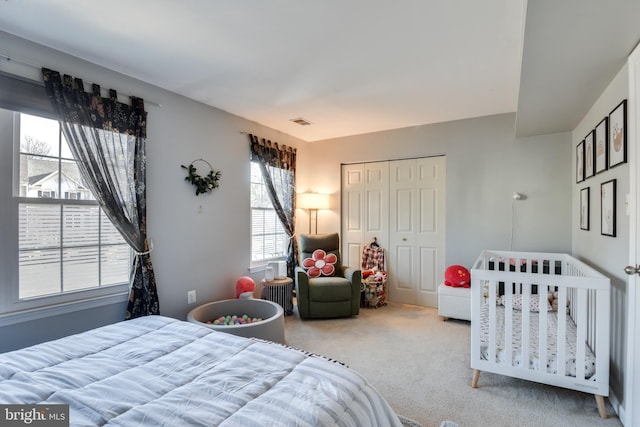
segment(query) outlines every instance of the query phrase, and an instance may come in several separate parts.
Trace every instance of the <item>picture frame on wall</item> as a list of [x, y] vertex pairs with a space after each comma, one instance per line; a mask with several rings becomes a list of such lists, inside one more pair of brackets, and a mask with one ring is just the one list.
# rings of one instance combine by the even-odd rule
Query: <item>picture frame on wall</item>
[[627, 162], [627, 122], [626, 118], [627, 112], [626, 104], [627, 100], [625, 98], [609, 115], [609, 127], [608, 136], [609, 140], [608, 145], [608, 167], [610, 168]]
[[589, 208], [590, 200], [589, 202], [590, 193], [590, 189], [591, 188], [587, 187], [580, 190], [580, 230], [589, 230], [589, 219], [590, 213]]
[[601, 234], [607, 236], [616, 237], [616, 179], [612, 179], [601, 184]]
[[576, 150], [576, 183], [582, 182], [584, 179], [584, 140], [577, 145]]
[[594, 132], [593, 130], [585, 137], [584, 154], [584, 178], [586, 179], [591, 177], [595, 175], [595, 169], [594, 165], [595, 157], [595, 143]]
[[608, 167], [607, 159], [608, 160], [607, 152], [608, 154], [608, 117], [606, 117], [601, 121], [599, 122], [594, 131], [595, 139], [595, 173], [597, 174], [606, 171]]

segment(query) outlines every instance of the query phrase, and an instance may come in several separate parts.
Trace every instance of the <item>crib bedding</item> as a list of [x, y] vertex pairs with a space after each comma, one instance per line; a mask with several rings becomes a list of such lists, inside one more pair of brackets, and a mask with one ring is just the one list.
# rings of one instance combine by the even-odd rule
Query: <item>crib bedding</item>
[[399, 419], [384, 399], [361, 375], [345, 366], [274, 343], [244, 338], [216, 331], [194, 324], [160, 316], [148, 316], [95, 329], [87, 332], [0, 355], [0, 404], [69, 404], [71, 426], [105, 425], [110, 426], [272, 426], [278, 425], [307, 426], [401, 426]]
[[[530, 311], [529, 356], [528, 365], [531, 370], [540, 371], [539, 341], [539, 315], [547, 315], [547, 354], [546, 373], [557, 374], [557, 354], [558, 350], [557, 341], [557, 332], [558, 328], [557, 311], [544, 311], [540, 312]], [[576, 339], [577, 333], [575, 323], [567, 316], [566, 326], [565, 361], [565, 371], [568, 376], [576, 377]], [[513, 333], [512, 342], [512, 366], [520, 366], [522, 362], [522, 310], [512, 310], [512, 329]], [[496, 363], [506, 363], [505, 342], [505, 307], [501, 305], [496, 305]], [[481, 323], [480, 337], [481, 347], [480, 356], [482, 360], [489, 360], [489, 304], [483, 304], [480, 317]], [[595, 379], [595, 371], [596, 359], [590, 348], [586, 345], [585, 358], [585, 379]]]

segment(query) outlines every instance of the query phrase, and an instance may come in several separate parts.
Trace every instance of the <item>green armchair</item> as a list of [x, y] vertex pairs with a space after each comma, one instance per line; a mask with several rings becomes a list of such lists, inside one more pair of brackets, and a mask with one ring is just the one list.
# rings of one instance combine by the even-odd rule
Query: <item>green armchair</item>
[[[360, 302], [361, 270], [341, 265], [339, 238], [338, 233], [320, 234], [322, 235], [301, 234], [298, 239], [299, 259], [299, 267], [296, 267], [295, 276], [296, 297], [299, 314], [302, 319], [346, 317], [359, 314]], [[302, 267], [304, 259], [311, 258], [313, 253], [317, 249], [322, 249], [328, 254], [334, 254], [337, 258], [334, 276], [309, 277], [306, 270]]]

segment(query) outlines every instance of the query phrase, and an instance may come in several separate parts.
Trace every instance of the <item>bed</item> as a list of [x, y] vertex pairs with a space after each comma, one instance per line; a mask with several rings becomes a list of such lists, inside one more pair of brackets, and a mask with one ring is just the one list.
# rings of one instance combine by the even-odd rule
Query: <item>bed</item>
[[610, 279], [578, 260], [565, 254], [500, 251], [482, 251], [471, 269], [471, 368], [475, 370], [472, 386], [478, 387], [480, 372], [485, 371], [594, 394], [601, 418], [606, 418], [604, 399], [609, 394], [609, 335], [610, 313]]
[[42, 405], [68, 404], [71, 426], [261, 426], [401, 426], [400, 420], [380, 394], [358, 373], [334, 361], [272, 342], [235, 336], [190, 323], [160, 316], [149, 316], [115, 324], [12, 352], [0, 354], [0, 404]]

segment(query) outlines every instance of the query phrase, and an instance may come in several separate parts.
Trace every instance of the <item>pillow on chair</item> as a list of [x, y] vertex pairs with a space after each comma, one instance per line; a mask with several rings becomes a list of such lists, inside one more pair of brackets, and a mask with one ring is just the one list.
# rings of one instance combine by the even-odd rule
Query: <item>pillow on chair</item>
[[335, 272], [335, 265], [337, 261], [337, 256], [332, 253], [327, 254], [323, 249], [317, 249], [312, 253], [312, 257], [304, 259], [302, 263], [303, 267], [306, 269], [308, 277], [334, 276]]

